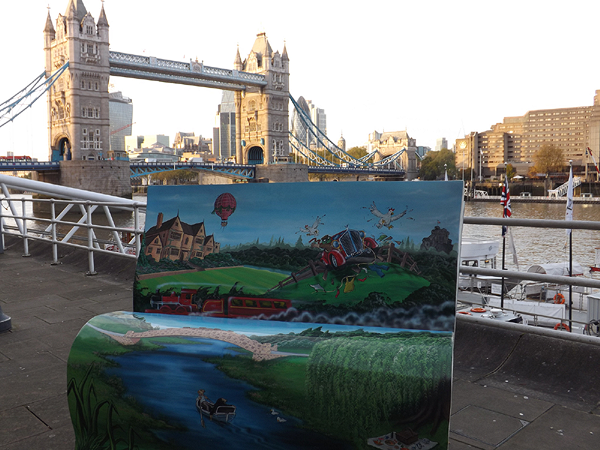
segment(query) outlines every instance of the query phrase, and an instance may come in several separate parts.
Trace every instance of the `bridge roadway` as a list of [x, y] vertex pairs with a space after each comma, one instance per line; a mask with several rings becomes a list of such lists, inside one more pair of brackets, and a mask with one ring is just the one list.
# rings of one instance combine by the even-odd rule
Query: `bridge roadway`
[[[566, 333], [534, 334], [531, 327], [496, 328], [466, 319], [458, 320], [456, 329], [452, 408], [450, 424], [450, 450], [474, 449], [547, 450], [581, 449], [588, 450], [600, 448], [600, 387], [598, 372], [600, 365], [600, 345], [588, 343], [583, 335], [578, 342]], [[131, 309], [134, 266], [132, 261], [110, 256], [98, 256], [96, 266], [98, 276], [86, 277], [87, 253], [71, 248], [61, 249], [60, 265], [50, 265], [51, 253], [45, 243], [36, 241], [30, 244], [31, 258], [22, 258], [22, 242], [7, 237], [7, 249], [0, 256], [0, 304], [4, 313], [12, 317], [12, 330], [0, 334], [0, 450], [57, 450], [74, 449], [75, 443], [66, 398], [66, 364], [71, 344], [82, 326], [96, 314]]]
[[[192, 169], [206, 171], [231, 177], [249, 179], [255, 178], [255, 165], [249, 165], [222, 163], [176, 162], [135, 162], [130, 162], [131, 178], [172, 170]], [[308, 173], [346, 174], [374, 176], [404, 176], [404, 170], [369, 167], [365, 168], [349, 166], [312, 166], [308, 165]], [[4, 161], [0, 163], [0, 172], [27, 171], [43, 171], [60, 170], [60, 163], [56, 161], [51, 162], [23, 161], [8, 162]]]

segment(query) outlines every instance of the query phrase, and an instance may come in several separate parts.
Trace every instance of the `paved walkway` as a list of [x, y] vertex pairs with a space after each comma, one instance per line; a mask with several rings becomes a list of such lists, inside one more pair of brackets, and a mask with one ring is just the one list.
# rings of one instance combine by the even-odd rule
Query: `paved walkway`
[[[32, 257], [22, 257], [20, 244], [12, 243], [0, 257], [0, 307], [12, 320], [12, 331], [0, 333], [0, 450], [74, 450], [74, 438], [66, 398], [66, 364], [71, 344], [82, 326], [95, 315], [107, 312], [131, 309], [134, 262], [115, 258], [98, 258], [96, 276], [86, 276], [87, 256], [76, 252], [63, 255], [61, 265], [50, 265], [51, 255], [47, 248], [31, 245]], [[600, 418], [597, 408], [575, 398], [564, 402], [564, 394], [557, 396], [550, 392], [530, 390], [524, 395], [513, 377], [506, 383], [486, 383], [487, 377], [472, 377], [472, 367], [457, 367], [454, 378], [450, 450], [474, 449], [549, 450], [579, 449], [588, 450], [600, 448]], [[459, 322], [457, 341], [464, 338]], [[483, 362], [487, 355], [481, 355]]]

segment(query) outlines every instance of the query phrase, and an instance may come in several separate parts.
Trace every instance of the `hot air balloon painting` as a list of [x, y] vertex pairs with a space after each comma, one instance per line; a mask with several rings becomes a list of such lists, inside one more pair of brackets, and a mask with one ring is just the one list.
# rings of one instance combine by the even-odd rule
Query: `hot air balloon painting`
[[211, 213], [218, 215], [221, 219], [221, 226], [223, 227], [227, 226], [227, 220], [231, 214], [233, 214], [236, 208], [236, 199], [232, 194], [228, 193], [223, 193], [216, 198], [214, 205], [214, 209]]

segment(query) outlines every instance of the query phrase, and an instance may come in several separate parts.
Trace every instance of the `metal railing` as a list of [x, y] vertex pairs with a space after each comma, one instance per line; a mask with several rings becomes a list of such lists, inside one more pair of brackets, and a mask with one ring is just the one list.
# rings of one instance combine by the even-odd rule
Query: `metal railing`
[[[5, 236], [17, 236], [23, 240], [23, 256], [29, 256], [29, 240], [39, 240], [51, 243], [54, 264], [58, 263], [58, 245], [80, 248], [88, 251], [89, 274], [95, 274], [94, 253], [104, 253], [134, 259], [139, 256], [144, 225], [141, 220], [141, 215], [145, 213], [146, 204], [128, 199], [14, 177], [0, 174], [0, 248], [5, 249]], [[115, 225], [114, 214], [132, 214], [133, 227], [120, 227]], [[23, 193], [39, 194], [49, 198], [22, 197]], [[131, 236], [127, 241], [123, 243], [123, 236]]]
[[[93, 256], [95, 252], [112, 254], [136, 259], [140, 251], [143, 224], [139, 215], [145, 213], [146, 204], [127, 199], [0, 174], [0, 186], [2, 190], [0, 197], [0, 243], [4, 249], [4, 235], [14, 235], [23, 238], [24, 254], [28, 255], [28, 241], [37, 239], [52, 242], [53, 252], [53, 262], [57, 260], [57, 245], [67, 245], [87, 249], [90, 254], [90, 273], [94, 273], [93, 264]], [[482, 268], [460, 265], [459, 272], [464, 275], [483, 275], [587, 287], [600, 289], [600, 280], [578, 277], [557, 276], [526, 272]], [[470, 217], [463, 217], [463, 223], [477, 225], [504, 225], [516, 227], [527, 227], [600, 230], [600, 222], [592, 221], [576, 221], [529, 219], [513, 219]], [[112, 210], [128, 211], [133, 214], [133, 227], [117, 227], [112, 217]], [[27, 207], [27, 203], [49, 204], [49, 216], [34, 216]], [[13, 197], [10, 190], [42, 194], [51, 199]], [[103, 212], [107, 225], [99, 224], [94, 215], [97, 211]], [[97, 234], [100, 230], [108, 232], [112, 239], [108, 241], [98, 238]], [[67, 220], [65, 215], [78, 211], [81, 216], [77, 221]], [[29, 228], [28, 223], [34, 221], [47, 224], [46, 228]], [[125, 243], [121, 242], [122, 233], [129, 233], [133, 236], [131, 242]], [[87, 230], [84, 237], [75, 237], [79, 229]], [[114, 250], [107, 250], [102, 244], [112, 243]], [[57, 208], [60, 205], [66, 205], [57, 216]], [[68, 231], [59, 232], [59, 227], [69, 227]], [[12, 226], [8, 223], [8, 219], [15, 221]]]
[[[600, 280], [582, 277], [576, 277], [562, 276], [510, 270], [492, 269], [459, 265], [459, 273], [462, 275], [479, 275], [497, 277], [503, 277], [507, 279], [535, 281], [555, 285], [577, 286], [587, 288], [600, 289]], [[600, 230], [600, 222], [596, 221], [577, 221], [534, 219], [484, 218], [485, 217], [463, 217], [463, 224], [521, 227], [530, 227], [551, 229], [553, 228], [579, 230]], [[575, 320], [571, 317], [561, 320], [561, 323], [569, 323], [569, 329], [573, 329], [572, 324], [585, 325], [588, 323]], [[536, 314], [525, 313], [508, 308], [502, 308], [506, 310], [521, 314], [534, 315]], [[547, 317], [540, 314], [536, 315], [540, 317]]]

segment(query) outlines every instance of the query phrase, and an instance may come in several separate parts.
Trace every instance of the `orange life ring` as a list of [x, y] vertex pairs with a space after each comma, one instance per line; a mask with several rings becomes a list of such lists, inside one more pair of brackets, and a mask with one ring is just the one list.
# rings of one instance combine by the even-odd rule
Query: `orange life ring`
[[472, 312], [483, 313], [487, 311], [483, 308], [477, 307], [473, 307], [475, 308], [471, 308], [471, 309]]
[[554, 326], [554, 330], [564, 329], [565, 331], [570, 332], [570, 329], [568, 325], [562, 323], [558, 323]]
[[473, 315], [470, 312], [466, 311], [460, 311], [457, 313], [461, 314], [466, 315]]
[[565, 298], [563, 294], [559, 293], [558, 293], [553, 297], [554, 303], [555, 304], [564, 304], [565, 302]]

